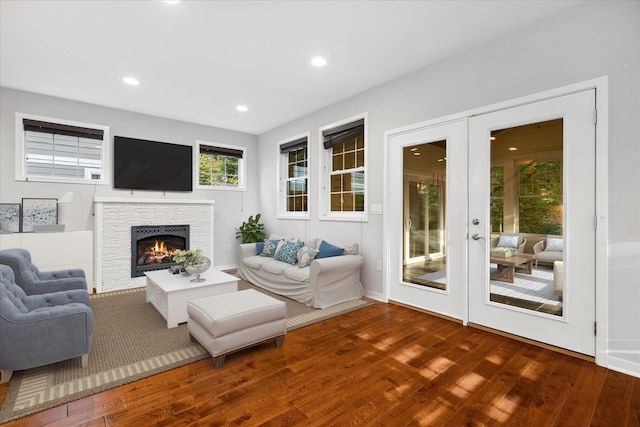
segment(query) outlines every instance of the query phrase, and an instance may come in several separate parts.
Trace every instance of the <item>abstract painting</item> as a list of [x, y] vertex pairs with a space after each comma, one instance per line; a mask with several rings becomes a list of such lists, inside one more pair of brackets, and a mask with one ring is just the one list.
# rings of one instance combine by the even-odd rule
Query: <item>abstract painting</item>
[[20, 203], [0, 203], [0, 228], [3, 232], [7, 232], [16, 233], [20, 231]]
[[22, 207], [21, 230], [23, 232], [33, 232], [33, 225], [46, 225], [57, 224], [58, 217], [57, 206], [57, 198], [22, 198]]

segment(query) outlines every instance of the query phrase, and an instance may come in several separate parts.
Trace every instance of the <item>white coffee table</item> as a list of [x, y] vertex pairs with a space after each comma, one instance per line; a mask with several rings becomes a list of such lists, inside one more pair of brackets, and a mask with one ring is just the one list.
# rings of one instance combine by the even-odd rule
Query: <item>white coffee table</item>
[[172, 274], [165, 270], [146, 272], [147, 279], [146, 296], [146, 301], [152, 304], [161, 315], [166, 319], [168, 328], [176, 327], [180, 323], [186, 322], [188, 318], [187, 309], [187, 303], [191, 300], [229, 292], [237, 291], [238, 278], [212, 268], [199, 276], [205, 281], [199, 282], [190, 282], [195, 276], [186, 276], [178, 274]]

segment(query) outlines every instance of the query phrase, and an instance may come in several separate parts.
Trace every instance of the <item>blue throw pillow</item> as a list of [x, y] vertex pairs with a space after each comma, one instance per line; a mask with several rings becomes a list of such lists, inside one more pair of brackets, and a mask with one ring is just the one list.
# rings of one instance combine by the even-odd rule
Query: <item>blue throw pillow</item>
[[334, 246], [323, 240], [319, 247], [319, 252], [316, 257], [316, 259], [325, 258], [336, 256], [344, 255], [344, 249], [340, 247]]
[[264, 240], [263, 250], [260, 255], [262, 256], [269, 257], [274, 257], [278, 243], [281, 241], [279, 240], [266, 240], [265, 242]]
[[264, 248], [264, 242], [257, 242], [256, 245], [256, 255], [261, 255], [262, 252]]
[[275, 259], [281, 261], [288, 263], [293, 265], [297, 263], [297, 254], [298, 250], [302, 247], [303, 243], [298, 241], [285, 241], [278, 249], [275, 255]]

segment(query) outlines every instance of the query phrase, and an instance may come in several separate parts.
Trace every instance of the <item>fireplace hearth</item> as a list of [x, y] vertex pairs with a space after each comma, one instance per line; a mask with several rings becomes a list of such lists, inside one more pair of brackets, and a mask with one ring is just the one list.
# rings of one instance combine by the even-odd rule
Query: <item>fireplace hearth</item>
[[158, 270], [167, 269], [174, 265], [173, 259], [173, 255], [176, 250], [180, 250], [189, 249], [189, 225], [159, 225], [149, 226], [131, 226], [131, 278], [136, 277], [143, 276], [145, 272]]

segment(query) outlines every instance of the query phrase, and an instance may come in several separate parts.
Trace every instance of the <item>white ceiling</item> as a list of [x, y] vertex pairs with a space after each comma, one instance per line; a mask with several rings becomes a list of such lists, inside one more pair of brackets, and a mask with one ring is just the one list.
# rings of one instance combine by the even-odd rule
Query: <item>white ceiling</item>
[[[314, 111], [487, 41], [578, 3], [574, 1], [206, 1], [184, 1], [174, 6], [159, 0], [131, 1], [52, 1], [0, 0], [0, 85], [8, 87], [201, 124], [259, 134]], [[325, 56], [329, 64], [320, 70], [311, 66], [309, 61], [317, 55]], [[135, 87], [124, 85], [122, 78], [128, 75], [136, 77], [141, 83]], [[249, 107], [244, 114], [235, 110], [240, 103]]]

